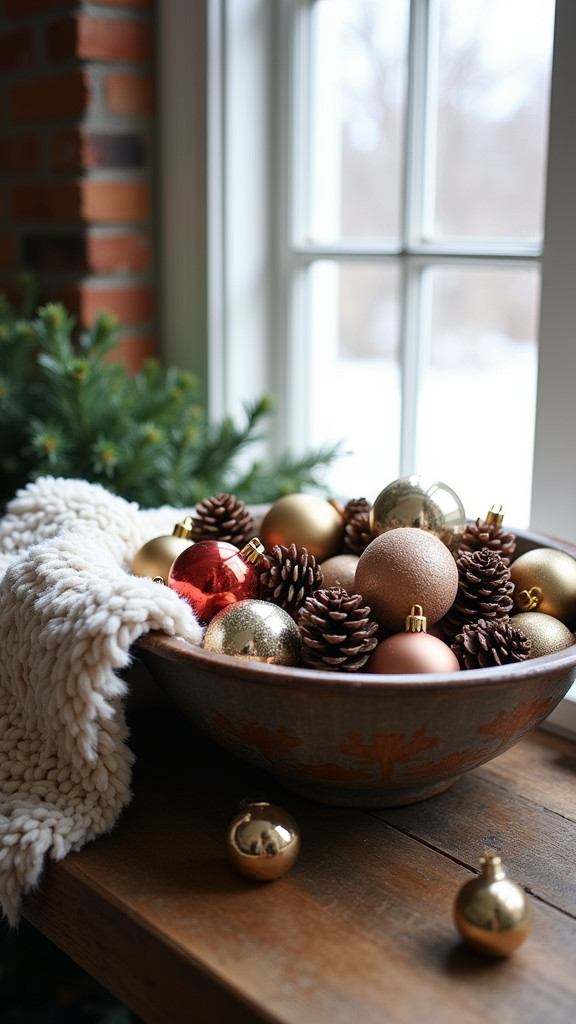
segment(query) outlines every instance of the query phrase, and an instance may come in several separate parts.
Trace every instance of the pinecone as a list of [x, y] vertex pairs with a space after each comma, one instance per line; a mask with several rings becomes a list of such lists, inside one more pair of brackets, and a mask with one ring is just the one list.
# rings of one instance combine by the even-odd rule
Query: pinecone
[[482, 520], [478, 518], [474, 524], [468, 524], [465, 528], [460, 547], [459, 554], [465, 551], [470, 552], [480, 550], [485, 547], [492, 551], [498, 552], [505, 564], [509, 565], [515, 553], [516, 547], [516, 535], [505, 531], [501, 524], [495, 519]]
[[513, 596], [514, 588], [509, 568], [498, 553], [485, 548], [475, 552], [462, 552], [456, 560], [459, 577], [458, 589], [455, 600], [451, 608], [442, 620], [441, 624], [447, 635], [453, 637], [461, 631], [464, 625], [481, 620], [507, 619], [514, 602]]
[[378, 641], [376, 635], [378, 625], [370, 619], [370, 607], [363, 605], [363, 598], [357, 594], [351, 595], [343, 588], [334, 587], [318, 590], [306, 599], [296, 620], [302, 637], [302, 663], [312, 668], [333, 671], [353, 672], [362, 668]]
[[253, 531], [253, 517], [243, 502], [232, 495], [224, 493], [218, 493], [199, 502], [193, 517], [192, 541], [218, 540], [228, 542], [240, 548], [251, 538]]
[[374, 538], [370, 526], [369, 517], [371, 506], [366, 498], [351, 499], [345, 506], [343, 511], [344, 525], [343, 553], [360, 555]]
[[465, 625], [460, 633], [453, 640], [451, 647], [457, 657], [462, 669], [482, 668], [508, 664], [525, 660], [531, 656], [531, 640], [520, 630], [513, 626], [509, 620], [491, 620], [479, 619], [477, 622]]
[[306, 548], [299, 548], [294, 543], [289, 546], [275, 545], [270, 552], [265, 554], [259, 563], [259, 598], [278, 604], [294, 617], [305, 599], [323, 584], [323, 574], [313, 555], [309, 554]]

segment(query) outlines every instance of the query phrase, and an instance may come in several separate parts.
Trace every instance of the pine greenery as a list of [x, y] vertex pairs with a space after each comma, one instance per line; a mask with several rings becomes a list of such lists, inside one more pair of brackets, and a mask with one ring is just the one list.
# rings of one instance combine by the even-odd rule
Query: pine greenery
[[122, 363], [109, 358], [117, 343], [119, 325], [111, 315], [101, 312], [90, 329], [80, 333], [76, 341], [75, 321], [62, 304], [50, 303], [18, 316], [4, 296], [0, 294], [0, 510], [22, 485], [42, 475], [80, 478], [99, 483], [114, 492], [147, 508], [168, 503], [180, 507], [193, 506], [204, 497], [217, 492], [233, 493], [247, 503], [270, 502], [282, 495], [310, 488], [322, 489], [322, 472], [339, 456], [339, 446], [310, 451], [298, 459], [285, 454], [271, 466], [255, 460], [247, 463], [243, 453], [266, 434], [266, 423], [275, 410], [267, 395], [245, 407], [245, 422], [238, 424], [229, 416], [216, 423], [209, 422], [195, 375], [185, 370], [162, 366], [158, 360], [150, 360], [138, 374], [130, 375]]

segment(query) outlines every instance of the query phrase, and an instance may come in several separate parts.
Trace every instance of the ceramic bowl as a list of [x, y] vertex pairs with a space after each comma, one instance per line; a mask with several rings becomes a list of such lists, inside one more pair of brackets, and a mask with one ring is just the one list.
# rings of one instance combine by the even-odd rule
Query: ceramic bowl
[[[181, 712], [222, 746], [244, 760], [271, 773], [286, 788], [311, 799], [338, 806], [372, 807], [404, 805], [425, 799], [445, 790], [461, 775], [498, 756], [541, 724], [560, 702], [576, 679], [576, 647], [513, 665], [443, 674], [388, 675], [333, 673], [250, 662], [206, 651], [182, 640], [155, 633], [140, 637], [137, 652], [150, 672]], [[576, 547], [531, 532], [515, 530], [518, 555], [534, 547], [554, 547], [576, 557]]]

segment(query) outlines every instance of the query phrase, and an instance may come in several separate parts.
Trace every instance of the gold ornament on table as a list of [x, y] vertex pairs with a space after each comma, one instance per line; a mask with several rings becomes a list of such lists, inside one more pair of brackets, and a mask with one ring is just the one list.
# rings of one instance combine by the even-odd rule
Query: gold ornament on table
[[300, 851], [300, 835], [298, 826], [290, 814], [282, 808], [266, 801], [256, 801], [245, 799], [241, 804], [238, 812], [231, 821], [226, 834], [226, 850], [228, 858], [233, 867], [246, 877], [256, 881], [269, 881], [279, 878], [291, 868], [297, 859]]
[[156, 579], [160, 577], [165, 581], [168, 577], [170, 569], [175, 559], [192, 544], [193, 518], [187, 515], [182, 522], [176, 524], [171, 535], [164, 535], [156, 537], [147, 542], [137, 551], [132, 564], [131, 570], [134, 575]]
[[299, 666], [301, 658], [301, 639], [298, 627], [292, 616], [282, 608], [269, 602], [256, 599], [246, 599], [230, 605], [217, 613], [207, 625], [202, 646], [213, 653], [223, 654], [246, 660], [292, 666]]
[[423, 476], [413, 475], [397, 479], [383, 489], [377, 497], [370, 511], [370, 528], [375, 536], [396, 528], [405, 526], [414, 527], [435, 534], [452, 552], [459, 548], [466, 525], [466, 517], [463, 505], [459, 497], [451, 487], [439, 481], [428, 481]]
[[344, 523], [343, 512], [338, 503], [310, 494], [297, 493], [282, 497], [274, 503], [263, 518], [259, 532], [260, 539], [269, 552], [276, 546], [289, 546], [293, 544], [300, 548], [305, 548], [319, 563], [341, 552], [344, 533]]
[[545, 548], [535, 548], [519, 556], [511, 565], [511, 577], [515, 587], [515, 610], [519, 612], [529, 612], [536, 611], [553, 616], [572, 628], [576, 622], [576, 559], [567, 553], [557, 549]]
[[487, 850], [480, 859], [481, 871], [480, 876], [464, 884], [457, 896], [454, 907], [454, 919], [456, 927], [464, 940], [478, 951], [496, 957], [505, 957], [514, 952], [526, 939], [532, 927], [532, 910], [527, 896], [522, 888], [508, 878], [498, 853]]

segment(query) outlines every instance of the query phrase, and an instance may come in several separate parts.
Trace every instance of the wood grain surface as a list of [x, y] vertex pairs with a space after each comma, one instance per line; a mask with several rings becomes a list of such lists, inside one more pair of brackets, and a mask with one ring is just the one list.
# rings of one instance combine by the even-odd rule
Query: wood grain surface
[[[576, 745], [548, 734], [536, 733], [490, 763], [460, 778], [446, 793], [410, 807], [364, 811], [327, 807], [299, 798], [217, 748], [166, 708], [132, 712], [132, 744], [137, 755], [133, 801], [113, 833], [58, 864], [49, 863], [40, 889], [25, 899], [24, 916], [150, 1024], [183, 1024], [265, 1022], [281, 1024], [414, 1024], [420, 1018], [445, 1024], [559, 1024], [573, 1020], [576, 995]], [[532, 935], [512, 957], [502, 960], [483, 957], [462, 944], [452, 922], [452, 906], [459, 888], [478, 870], [478, 858], [487, 846], [498, 849], [511, 877], [530, 892], [535, 916]], [[237, 875], [227, 861], [224, 838], [227, 825], [244, 796], [267, 798], [286, 808], [299, 823], [303, 845], [299, 860], [283, 878], [269, 883], [253, 883]]]

